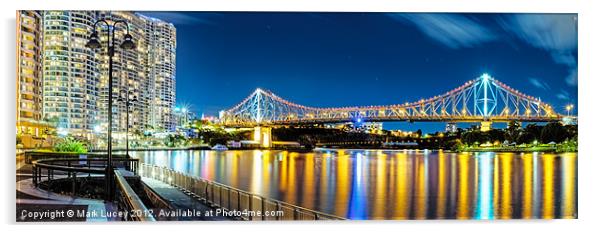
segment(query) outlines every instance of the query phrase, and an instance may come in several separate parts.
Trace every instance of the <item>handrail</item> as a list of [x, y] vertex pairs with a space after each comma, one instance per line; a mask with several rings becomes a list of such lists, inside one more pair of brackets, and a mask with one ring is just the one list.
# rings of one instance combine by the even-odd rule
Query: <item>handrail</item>
[[[92, 162], [108, 162], [108, 159], [100, 158], [58, 158], [54, 159], [42, 159], [31, 162], [34, 168], [42, 168], [55, 170], [69, 172], [79, 172], [97, 174], [103, 174], [107, 171], [104, 168], [100, 169], [96, 168], [88, 163]], [[57, 162], [71, 162], [73, 161], [84, 161], [89, 164], [85, 166], [79, 167], [68, 165], [67, 166], [63, 165], [51, 164]], [[117, 162], [136, 162], [136, 163], [140, 160], [136, 158], [115, 158], [114, 161]]]
[[[249, 192], [223, 184], [197, 177], [190, 176], [165, 167], [141, 163], [138, 172], [140, 176], [155, 179], [177, 187], [213, 206], [232, 211], [259, 211], [264, 214], [267, 211], [282, 211], [283, 216], [266, 216], [262, 214], [260, 220], [267, 220], [271, 219], [276, 220], [345, 220], [345, 218], [302, 207]], [[257, 220], [252, 216], [239, 216], [247, 220]]]
[[[52, 158], [50, 159], [40, 159], [31, 162], [32, 168], [33, 183], [37, 188], [42, 182], [42, 178], [47, 176], [47, 184], [51, 184], [54, 179], [55, 171], [65, 172], [62, 174], [72, 180], [72, 194], [75, 195], [78, 188], [78, 183], [77, 179], [78, 173], [82, 173], [90, 175], [94, 174], [106, 176], [108, 171], [106, 168], [107, 167], [108, 159], [104, 158]], [[135, 158], [117, 158], [113, 160], [118, 163], [122, 163], [125, 169], [135, 173], [138, 166], [139, 159]], [[46, 174], [42, 173], [45, 168]]]
[[115, 170], [115, 174], [116, 182], [120, 192], [118, 204], [119, 208], [128, 211], [124, 218], [129, 220], [140, 221], [155, 221], [155, 219], [135, 192], [131, 186], [130, 186], [120, 170]]

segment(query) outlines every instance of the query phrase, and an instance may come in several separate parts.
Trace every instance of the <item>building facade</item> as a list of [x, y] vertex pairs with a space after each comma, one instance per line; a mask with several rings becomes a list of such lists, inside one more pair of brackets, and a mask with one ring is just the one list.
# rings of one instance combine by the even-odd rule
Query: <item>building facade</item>
[[45, 142], [46, 135], [50, 133], [52, 126], [43, 121], [43, 115], [42, 62], [42, 43], [43, 39], [42, 30], [42, 17], [40, 11], [22, 10], [24, 11], [17, 11], [17, 27], [16, 40], [17, 44], [16, 71], [17, 75], [16, 82], [16, 129], [18, 137], [18, 143], [27, 148], [38, 146], [42, 146]]
[[[98, 18], [107, 19], [110, 23], [119, 20], [128, 21], [129, 29], [122, 24], [118, 24], [115, 39], [116, 46], [120, 45], [126, 32], [129, 32], [135, 40], [136, 48], [131, 50], [116, 49], [113, 59], [113, 128], [116, 138], [123, 138], [129, 125], [129, 132], [143, 132], [146, 126], [150, 121], [151, 109], [150, 105], [151, 97], [150, 87], [151, 77], [148, 72], [149, 61], [149, 45], [146, 40], [146, 26], [150, 21], [145, 17], [132, 12], [99, 12]], [[99, 105], [101, 124], [101, 128], [105, 130], [108, 125], [108, 98], [109, 94], [108, 83], [108, 69], [104, 69], [100, 71], [100, 101]], [[101, 66], [108, 67], [108, 60], [106, 48], [96, 51], [105, 59], [100, 59]], [[107, 36], [101, 37], [101, 43], [106, 43]]]
[[175, 75], [176, 75], [175, 63], [176, 55], [176, 30], [173, 25], [156, 19], [148, 18], [150, 22], [147, 26], [146, 31], [147, 41], [151, 50], [149, 50], [149, 73], [151, 82], [150, 87], [152, 99], [151, 104], [152, 113], [150, 121], [150, 125], [157, 126], [163, 130], [172, 132], [175, 131], [176, 125], [174, 111], [176, 100], [176, 95], [175, 91], [176, 81]]
[[17, 79], [16, 83], [17, 103], [17, 124], [20, 125], [26, 122], [31, 122], [40, 121], [42, 117], [42, 107], [41, 70], [41, 51], [40, 44], [42, 43], [41, 26], [41, 14], [37, 11], [17, 11]]
[[58, 135], [71, 135], [91, 138], [103, 133], [108, 125], [108, 60], [106, 44], [107, 26], [97, 26], [103, 47], [95, 51], [84, 47], [94, 29], [94, 24], [98, 19], [117, 20], [125, 20], [129, 26], [129, 31], [138, 47], [133, 50], [122, 50], [119, 45], [127, 29], [120, 25], [116, 32], [116, 51], [113, 60], [113, 127], [117, 137], [125, 131], [128, 112], [125, 99], [127, 95], [136, 101], [130, 101], [129, 114], [129, 132], [142, 131], [150, 126], [173, 132], [176, 124], [174, 115], [175, 97], [175, 59], [176, 37], [175, 27], [169, 23], [132, 12], [64, 11], [18, 11], [17, 27], [17, 130], [26, 131], [19, 122], [39, 121], [46, 122], [55, 122]]
[[98, 106], [99, 70], [97, 56], [89, 49], [85, 47], [89, 36], [93, 31], [93, 25], [96, 19], [95, 11], [43, 11], [43, 54], [42, 59], [43, 73], [43, 114], [46, 119], [58, 119], [57, 130], [59, 135], [71, 134], [89, 138], [98, 119]]

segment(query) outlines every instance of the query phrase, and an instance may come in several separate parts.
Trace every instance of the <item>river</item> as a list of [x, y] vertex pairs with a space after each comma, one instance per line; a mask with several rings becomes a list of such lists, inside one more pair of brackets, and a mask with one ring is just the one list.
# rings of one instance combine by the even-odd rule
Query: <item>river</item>
[[307, 153], [270, 150], [212, 151], [200, 150], [178, 151], [139, 151], [130, 153], [145, 163], [169, 167], [175, 170], [304, 207], [352, 219], [486, 219], [577, 218], [577, 153], [550, 154], [546, 153], [497, 153], [491, 152], [469, 153], [452, 153], [439, 150], [337, 150], [317, 150]]

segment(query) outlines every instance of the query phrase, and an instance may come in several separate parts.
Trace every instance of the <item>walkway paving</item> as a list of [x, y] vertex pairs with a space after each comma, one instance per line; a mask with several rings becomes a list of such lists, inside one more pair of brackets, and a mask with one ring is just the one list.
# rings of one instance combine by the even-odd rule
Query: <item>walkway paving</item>
[[[25, 164], [21, 164], [17, 169], [16, 189], [17, 195], [17, 211], [16, 215], [17, 221], [88, 221], [95, 222], [118, 221], [115, 217], [107, 216], [107, 213], [116, 211], [117, 207], [112, 203], [106, 203], [102, 200], [82, 198], [59, 194], [35, 187], [33, 183], [31, 172], [31, 165]], [[199, 200], [186, 194], [175, 187], [160, 181], [148, 178], [142, 178], [142, 181], [151, 189], [165, 200], [173, 210], [163, 210], [167, 214], [176, 214], [176, 217], [162, 218], [166, 219], [183, 221], [198, 220], [212, 221], [219, 220], [233, 220], [222, 216], [205, 216], [205, 214], [211, 212], [215, 215], [215, 210], [209, 207]], [[95, 213], [95, 215], [82, 216], [75, 214], [71, 217], [45, 218], [41, 220], [32, 218], [28, 213], [43, 212], [51, 212], [62, 211], [65, 213], [70, 210], [75, 212], [90, 213]], [[197, 212], [196, 216], [189, 216], [185, 214], [181, 214], [188, 210]], [[55, 179], [63, 177], [65, 175], [54, 175]], [[43, 175], [41, 179], [45, 180], [47, 178]]]
[[204, 215], [196, 217], [179, 217], [176, 219], [180, 221], [199, 220], [213, 221], [226, 220], [234, 220], [221, 216], [205, 216], [205, 213], [209, 213], [213, 210], [213, 215], [215, 215], [215, 210], [211, 208], [206, 205], [201, 201], [193, 197], [186, 194], [175, 187], [163, 182], [154, 179], [142, 177], [142, 182], [143, 182], [156, 193], [169, 203], [168, 204], [177, 212], [178, 211], [198, 211]]
[[[105, 213], [110, 212], [117, 208], [111, 203], [106, 203], [100, 200], [74, 197], [51, 192], [35, 187], [31, 179], [21, 179], [16, 184], [17, 192], [23, 194], [19, 196], [28, 198], [19, 198], [16, 200], [17, 208], [17, 221], [80, 221], [103, 222], [114, 219], [111, 217], [107, 217]], [[50, 212], [59, 211], [65, 212], [57, 218], [52, 219], [50, 216], [41, 220], [32, 218], [30, 214]], [[85, 216], [77, 215], [78, 211], [81, 213], [95, 213], [96, 215]], [[71, 217], [67, 215], [69, 210], [76, 212]]]

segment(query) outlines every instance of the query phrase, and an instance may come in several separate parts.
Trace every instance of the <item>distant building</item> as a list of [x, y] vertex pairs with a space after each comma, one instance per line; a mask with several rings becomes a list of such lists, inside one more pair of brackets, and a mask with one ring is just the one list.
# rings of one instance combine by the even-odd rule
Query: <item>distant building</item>
[[445, 128], [445, 132], [453, 133], [457, 132], [457, 124], [455, 123], [447, 123]]
[[195, 133], [191, 126], [192, 123], [195, 118], [194, 112], [193, 112], [188, 109], [184, 107], [176, 107], [174, 110], [174, 116], [176, 124], [176, 132], [178, 132], [185, 135], [185, 136], [190, 137], [194, 135]]
[[378, 134], [382, 133], [383, 126], [383, 122], [363, 122], [359, 123], [353, 122], [347, 122], [343, 123], [339, 123], [325, 124], [324, 126], [325, 128], [340, 129], [346, 129], [358, 132], [360, 132]]

